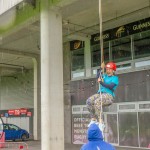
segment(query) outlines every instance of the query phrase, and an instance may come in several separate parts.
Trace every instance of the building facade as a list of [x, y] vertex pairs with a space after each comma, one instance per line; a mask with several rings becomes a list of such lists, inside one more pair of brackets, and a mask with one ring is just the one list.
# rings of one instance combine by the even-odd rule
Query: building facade
[[[105, 63], [112, 61], [117, 64], [117, 69], [116, 73], [119, 77], [119, 86], [116, 92], [116, 97], [113, 105], [104, 108], [104, 118], [106, 126], [105, 131], [105, 140], [117, 146], [122, 147], [127, 147], [148, 148], [150, 143], [149, 141], [150, 135], [150, 128], [148, 124], [149, 120], [150, 110], [150, 51], [150, 39], [149, 41], [150, 33], [150, 17], [139, 21], [129, 23], [103, 32], [104, 50], [104, 57]], [[89, 77], [86, 76], [86, 55], [85, 46], [86, 42], [82, 41], [74, 41], [70, 42], [71, 56], [72, 68], [71, 74], [72, 80], [70, 84], [71, 88], [72, 117], [72, 142], [76, 144], [86, 143], [86, 133], [87, 125], [90, 120], [89, 114], [86, 108], [86, 99], [93, 94], [97, 92], [98, 88], [98, 84], [95, 77], [96, 75], [96, 70], [99, 68], [101, 55], [99, 42], [100, 40], [99, 33], [98, 33], [91, 36], [90, 44], [91, 72], [91, 76]]]

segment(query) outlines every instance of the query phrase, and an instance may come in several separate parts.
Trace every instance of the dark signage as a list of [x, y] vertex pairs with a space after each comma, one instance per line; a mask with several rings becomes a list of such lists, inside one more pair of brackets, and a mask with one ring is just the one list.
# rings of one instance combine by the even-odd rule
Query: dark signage
[[[100, 34], [98, 33], [91, 36], [91, 45], [98, 44], [99, 44], [100, 40]], [[104, 41], [108, 41], [111, 40], [111, 33], [110, 35], [111, 31], [110, 33], [111, 30], [106, 30], [108, 31], [104, 31], [103, 34], [103, 39]]]
[[70, 43], [70, 50], [75, 50], [80, 49], [84, 47], [84, 41], [76, 40], [72, 41]]
[[144, 31], [150, 30], [150, 18], [147, 18], [142, 20], [129, 24], [130, 28], [130, 34], [133, 34], [138, 33]]
[[111, 39], [115, 39], [120, 38], [126, 36], [130, 35], [129, 34], [129, 27], [127, 25], [123, 25], [125, 26], [122, 26], [115, 28], [111, 30]]
[[[124, 25], [120, 26], [119, 27], [104, 31], [103, 34], [103, 40], [106, 41], [112, 40], [123, 37], [128, 36], [133, 34], [138, 33], [145, 31], [150, 30], [150, 18], [148, 18], [134, 22]], [[91, 36], [91, 45], [98, 44], [99, 44], [100, 40], [100, 34], [98, 33]]]
[[83, 144], [87, 142], [87, 133], [88, 125], [90, 121], [90, 119], [89, 115], [85, 114], [79, 115], [81, 114], [72, 114], [72, 143], [75, 144]]

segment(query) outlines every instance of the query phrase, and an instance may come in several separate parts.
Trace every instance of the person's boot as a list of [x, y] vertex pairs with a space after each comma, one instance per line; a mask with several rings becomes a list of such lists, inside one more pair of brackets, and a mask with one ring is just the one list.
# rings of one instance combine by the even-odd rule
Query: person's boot
[[96, 118], [92, 118], [89, 124], [88, 123], [88, 127], [90, 127], [90, 125], [95, 123], [96, 124], [98, 125], [97, 119]]

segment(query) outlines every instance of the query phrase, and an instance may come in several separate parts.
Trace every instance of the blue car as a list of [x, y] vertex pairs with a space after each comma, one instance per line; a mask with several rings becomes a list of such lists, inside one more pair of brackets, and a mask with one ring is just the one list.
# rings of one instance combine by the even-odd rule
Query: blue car
[[29, 138], [29, 134], [26, 130], [22, 129], [19, 127], [15, 125], [11, 124], [3, 124], [3, 130], [5, 133], [5, 140], [11, 140], [16, 141], [14, 140], [21, 139], [23, 141], [28, 139]]

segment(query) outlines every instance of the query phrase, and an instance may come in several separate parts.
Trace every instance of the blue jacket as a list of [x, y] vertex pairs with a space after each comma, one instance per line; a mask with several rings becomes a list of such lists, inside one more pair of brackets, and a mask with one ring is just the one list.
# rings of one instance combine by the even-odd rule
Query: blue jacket
[[102, 133], [99, 128], [96, 124], [91, 124], [88, 130], [88, 143], [83, 145], [80, 150], [115, 150], [115, 148], [110, 144], [104, 141], [103, 140]]

